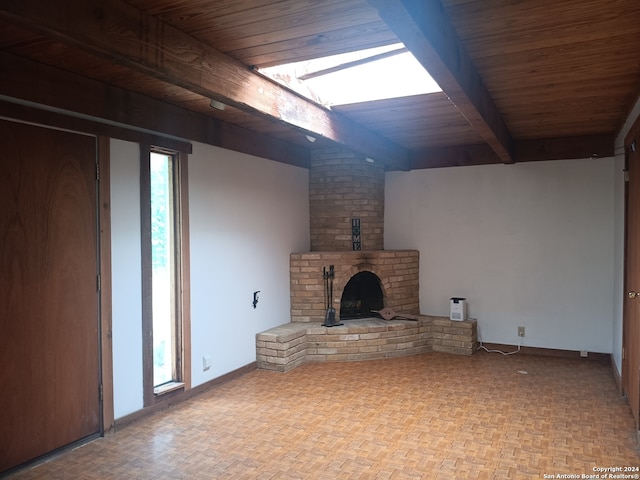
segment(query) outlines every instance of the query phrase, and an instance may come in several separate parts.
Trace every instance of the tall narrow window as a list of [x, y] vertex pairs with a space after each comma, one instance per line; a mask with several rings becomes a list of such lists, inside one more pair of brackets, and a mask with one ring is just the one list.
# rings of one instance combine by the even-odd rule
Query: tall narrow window
[[184, 208], [181, 175], [184, 160], [179, 153], [163, 149], [141, 146], [141, 201], [143, 296], [143, 355], [144, 395], [145, 405], [151, 404], [167, 393], [185, 388], [185, 367], [182, 362], [185, 352], [185, 301], [183, 285], [185, 262], [183, 212]]
[[153, 385], [155, 390], [170, 382], [176, 382], [180, 380], [176, 367], [177, 353], [176, 347], [178, 335], [176, 317], [176, 301], [175, 282], [176, 268], [175, 229], [173, 166], [173, 156], [162, 153], [150, 152], [151, 243], [152, 287], [153, 343]]

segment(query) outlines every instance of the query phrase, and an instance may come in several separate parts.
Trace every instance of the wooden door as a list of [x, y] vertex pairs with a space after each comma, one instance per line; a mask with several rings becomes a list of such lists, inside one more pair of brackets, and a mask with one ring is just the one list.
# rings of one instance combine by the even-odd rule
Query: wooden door
[[100, 432], [98, 304], [97, 280], [96, 138], [0, 120], [0, 384], [3, 390], [0, 399], [0, 473], [59, 448]]
[[629, 401], [636, 423], [636, 428], [640, 427], [640, 153], [637, 147], [638, 142], [635, 141], [625, 149], [630, 180], [627, 185], [626, 242], [625, 277], [626, 294], [624, 306], [623, 339], [623, 389]]

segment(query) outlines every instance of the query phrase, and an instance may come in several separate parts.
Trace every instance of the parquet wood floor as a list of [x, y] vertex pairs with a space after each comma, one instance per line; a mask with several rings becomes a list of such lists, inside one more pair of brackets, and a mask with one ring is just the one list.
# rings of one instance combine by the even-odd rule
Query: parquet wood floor
[[619, 395], [609, 365], [591, 361], [519, 355], [509, 356], [479, 352], [470, 357], [433, 353], [410, 357], [362, 362], [306, 364], [285, 374], [257, 370], [162, 413], [133, 424], [106, 438], [101, 438], [13, 476], [14, 480], [41, 479], [260, 479], [540, 479], [547, 475], [594, 475], [594, 467], [640, 466], [640, 458], [630, 409], [625, 399]]

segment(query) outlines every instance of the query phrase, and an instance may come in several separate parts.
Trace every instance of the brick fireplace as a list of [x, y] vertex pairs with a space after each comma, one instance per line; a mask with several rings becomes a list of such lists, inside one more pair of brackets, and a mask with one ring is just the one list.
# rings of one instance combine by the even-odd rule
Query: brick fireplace
[[419, 252], [415, 250], [385, 251], [383, 243], [384, 229], [384, 169], [382, 165], [368, 160], [346, 149], [337, 147], [313, 150], [309, 174], [310, 226], [311, 251], [292, 254], [290, 260], [291, 304], [291, 322], [309, 322], [324, 321], [326, 313], [325, 289], [322, 271], [331, 265], [335, 266], [333, 306], [336, 310], [336, 317], [340, 318], [342, 297], [347, 283], [359, 273], [370, 272], [377, 278], [382, 294], [383, 307], [390, 307], [399, 312], [413, 314], [419, 314]]
[[[340, 147], [319, 149], [312, 152], [309, 176], [310, 230], [310, 251], [290, 254], [290, 322], [256, 335], [257, 360], [259, 368], [286, 371], [307, 361], [332, 361], [359, 360], [408, 355], [436, 350], [470, 355], [476, 347], [476, 321], [453, 322], [446, 318], [420, 315], [419, 295], [419, 252], [415, 250], [385, 250], [383, 245], [384, 231], [384, 167]], [[326, 318], [327, 304], [325, 279], [322, 272], [334, 265], [333, 302], [338, 323], [345, 305], [358, 304], [360, 318], [345, 320], [343, 326], [322, 327]], [[388, 307], [401, 314], [419, 315], [417, 321], [397, 319], [385, 321], [368, 311], [373, 304]], [[358, 298], [357, 290], [371, 287], [375, 290], [373, 297], [364, 293]], [[367, 278], [354, 290], [351, 282], [363, 275]], [[343, 298], [346, 289], [349, 293], [348, 299]]]
[[321, 322], [325, 319], [326, 305], [322, 267], [335, 266], [333, 305], [336, 310], [336, 318], [340, 318], [342, 297], [347, 282], [360, 272], [371, 272], [379, 279], [383, 297], [383, 306], [392, 308], [399, 313], [419, 314], [419, 252], [415, 250], [401, 250], [387, 251], [338, 252], [315, 252], [293, 253], [290, 258], [291, 310], [291, 322]]

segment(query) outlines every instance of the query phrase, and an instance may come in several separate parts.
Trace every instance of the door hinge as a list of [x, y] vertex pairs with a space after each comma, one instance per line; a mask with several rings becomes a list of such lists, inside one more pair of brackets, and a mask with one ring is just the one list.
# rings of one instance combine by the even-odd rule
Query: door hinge
[[626, 360], [626, 351], [624, 347], [622, 349], [622, 360]]
[[99, 181], [100, 179], [100, 164], [98, 163], [96, 163], [96, 180]]
[[97, 291], [100, 292], [101, 290], [101, 276], [99, 273], [97, 276]]
[[99, 387], [99, 399], [101, 403], [103, 400], [103, 384], [100, 384]]
[[629, 172], [630, 171], [626, 170], [622, 173], [624, 173], [624, 180], [625, 182], [629, 182], [630, 181], [630, 177]]

